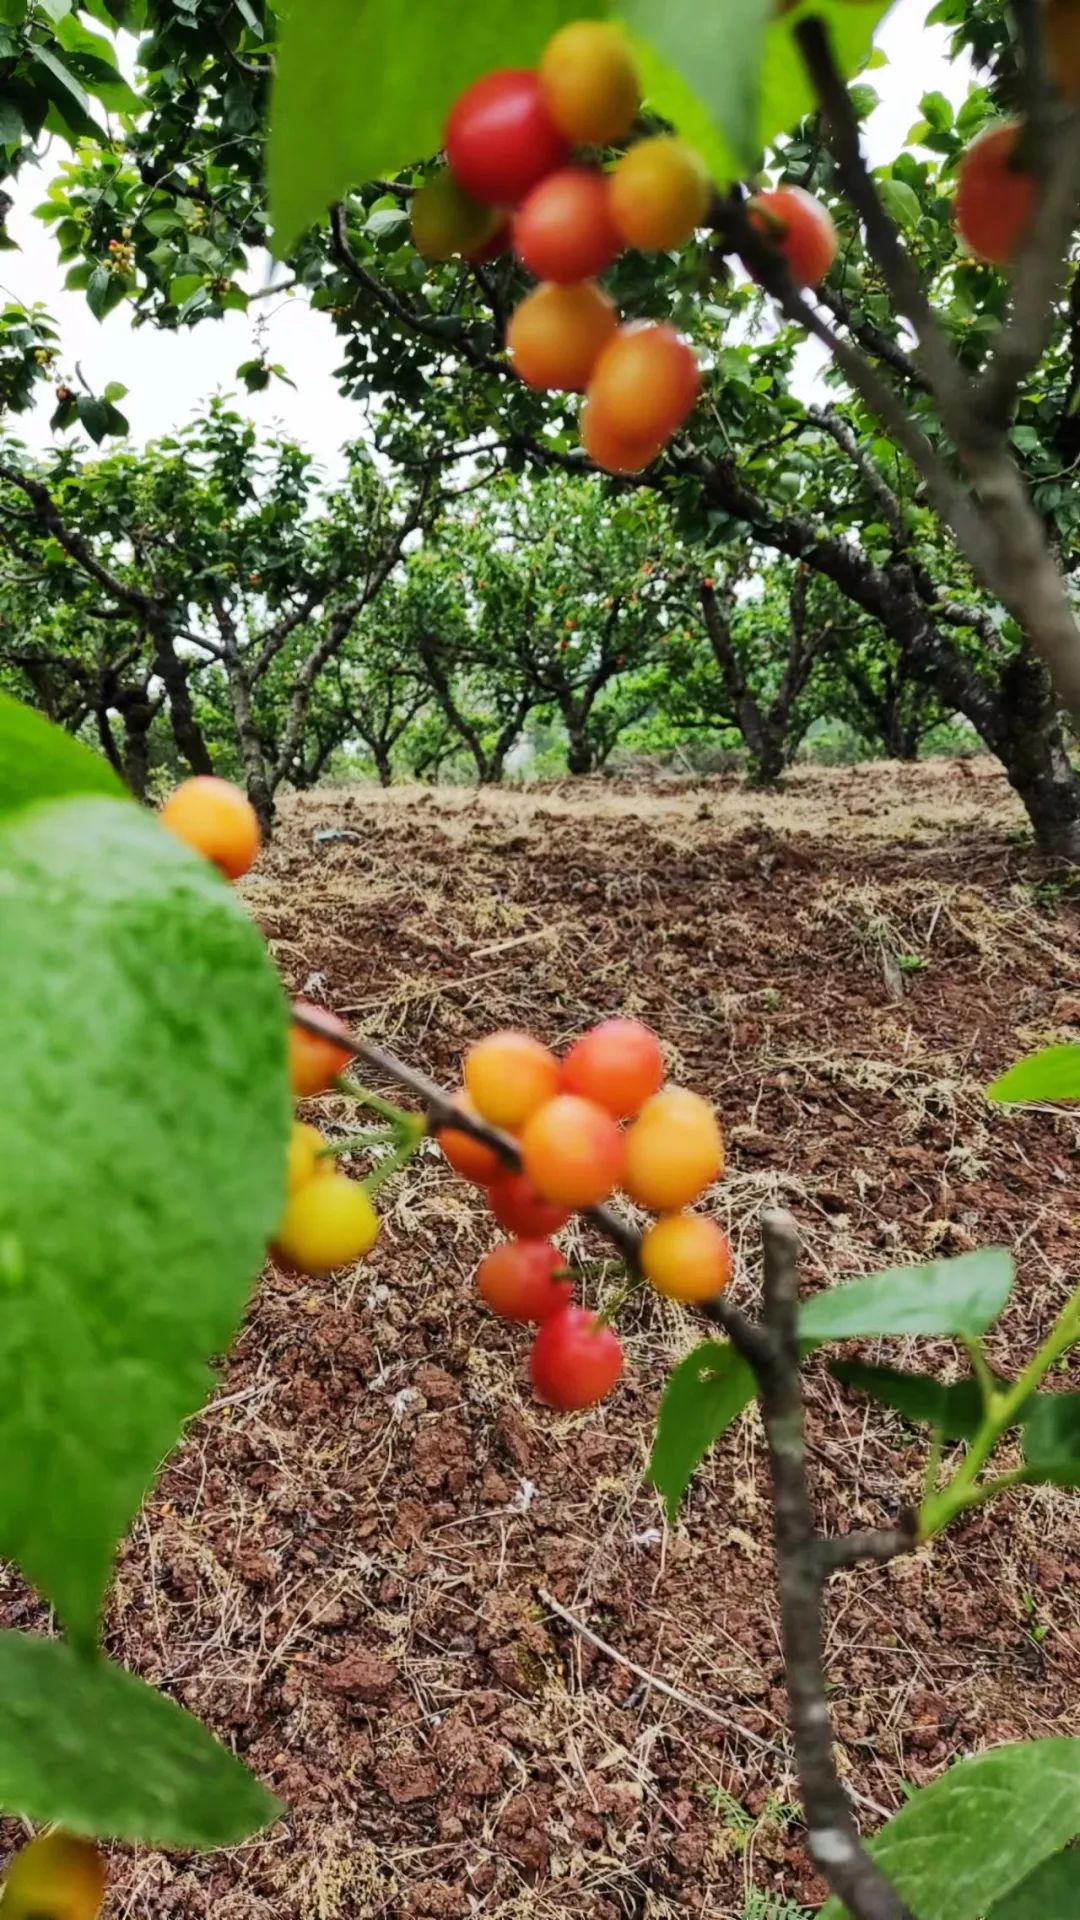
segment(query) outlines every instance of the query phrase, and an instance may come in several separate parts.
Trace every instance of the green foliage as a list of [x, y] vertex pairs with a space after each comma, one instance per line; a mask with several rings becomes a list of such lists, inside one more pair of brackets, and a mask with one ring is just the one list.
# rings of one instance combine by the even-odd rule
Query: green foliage
[[1023, 1415], [1023, 1438], [1025, 1478], [1065, 1486], [1080, 1486], [1080, 1393], [1047, 1393], [1037, 1395], [1029, 1404]]
[[1001, 1312], [1013, 1283], [1013, 1260], [1004, 1248], [987, 1248], [928, 1265], [894, 1268], [818, 1293], [801, 1305], [799, 1320], [800, 1338], [807, 1343], [885, 1335], [949, 1335], [978, 1338]]
[[1066, 1043], [1045, 1048], [1018, 1062], [992, 1083], [987, 1090], [987, 1098], [1003, 1104], [1045, 1100], [1066, 1101], [1080, 1100], [1080, 1045]]
[[106, 1660], [85, 1661], [62, 1642], [5, 1631], [0, 1634], [0, 1804], [38, 1823], [57, 1822], [77, 1834], [201, 1850], [236, 1843], [274, 1818], [278, 1804], [199, 1722], [171, 1701]]
[[[1080, 1740], [1051, 1738], [995, 1748], [961, 1761], [912, 1796], [869, 1845], [871, 1853], [920, 1920], [984, 1920], [989, 1911], [1002, 1920], [993, 1902], [1002, 1902], [1080, 1830]], [[821, 1909], [820, 1920], [843, 1920], [844, 1906], [834, 1898]]]
[[842, 1383], [866, 1394], [877, 1403], [892, 1408], [913, 1424], [927, 1424], [948, 1440], [971, 1439], [981, 1426], [983, 1415], [983, 1398], [979, 1383], [971, 1378], [947, 1385], [928, 1375], [850, 1361], [830, 1362], [830, 1372]]
[[[80, 1646], [92, 1644], [113, 1550], [161, 1460], [208, 1388], [207, 1360], [228, 1345], [280, 1206], [288, 1109], [281, 992], [259, 936], [219, 878], [135, 808], [106, 798], [40, 799], [25, 759], [24, 808], [8, 812], [0, 829], [0, 869], [4, 875], [5, 987], [0, 1013], [9, 1086], [0, 1117], [0, 1157], [7, 1172], [0, 1207], [0, 1266], [7, 1332], [0, 1354], [0, 1445], [21, 1469], [0, 1482], [0, 1547], [50, 1599]], [[53, 794], [76, 749], [59, 742], [43, 759], [42, 793]]]
[[754, 1374], [729, 1343], [709, 1340], [696, 1347], [673, 1371], [664, 1390], [648, 1471], [649, 1480], [663, 1496], [669, 1520], [674, 1520], [681, 1500], [697, 1466], [710, 1447], [754, 1398]]
[[19, 702], [0, 691], [0, 818], [33, 802], [86, 793], [121, 796], [123, 789], [103, 760], [43, 720]]
[[414, 0], [406, 16], [392, 0], [309, 0], [286, 11], [282, 32], [269, 137], [269, 187], [276, 249], [282, 254], [349, 189], [377, 175], [395, 171], [434, 152], [440, 145], [445, 114], [458, 91], [488, 68], [533, 65], [546, 39], [566, 21], [608, 10], [594, 0], [495, 0], [461, 10], [448, 33], [442, 0]]
[[1044, 1862], [1023, 1882], [990, 1908], [986, 1920], [1080, 1920], [1080, 1859], [1074, 1850], [1060, 1852]]

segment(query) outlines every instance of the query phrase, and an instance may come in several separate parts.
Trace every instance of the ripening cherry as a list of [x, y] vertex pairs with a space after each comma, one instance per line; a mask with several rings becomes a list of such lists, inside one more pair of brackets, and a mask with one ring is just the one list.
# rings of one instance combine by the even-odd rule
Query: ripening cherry
[[572, 1209], [545, 1198], [524, 1173], [502, 1168], [489, 1184], [487, 1196], [489, 1207], [496, 1221], [506, 1232], [529, 1239], [544, 1239], [559, 1231], [570, 1217]]
[[56, 1829], [35, 1838], [12, 1858], [0, 1889], [0, 1908], [5, 1920], [96, 1920], [104, 1899], [106, 1882], [105, 1863], [93, 1842]]
[[[493, 1149], [470, 1135], [444, 1126], [437, 1130], [438, 1143], [449, 1164], [462, 1177], [478, 1185], [487, 1186], [503, 1171], [504, 1164]], [[481, 1117], [472, 1100], [463, 1090], [454, 1096], [452, 1104], [478, 1121]]]
[[498, 69], [485, 74], [464, 90], [452, 107], [446, 123], [444, 142], [449, 168], [462, 189], [476, 201], [497, 206], [516, 205], [540, 179], [566, 161], [569, 146], [549, 114], [536, 73], [525, 69]]
[[326, 1090], [337, 1075], [343, 1072], [353, 1057], [353, 1050], [348, 1039], [348, 1028], [337, 1016], [305, 1000], [299, 999], [294, 1002], [294, 1011], [318, 1021], [324, 1033], [316, 1034], [293, 1021], [289, 1033], [289, 1078], [293, 1093], [299, 1097], [310, 1097]]
[[572, 1300], [572, 1283], [567, 1276], [564, 1256], [547, 1239], [515, 1239], [504, 1242], [490, 1251], [481, 1262], [477, 1272], [478, 1290], [488, 1306], [502, 1318], [521, 1323], [539, 1323]]
[[541, 57], [538, 72], [544, 100], [553, 121], [567, 140], [577, 146], [606, 146], [623, 141], [630, 132], [640, 103], [640, 87], [635, 64], [625, 39], [616, 27], [593, 19], [570, 22], [551, 37]]
[[538, 1398], [559, 1410], [578, 1410], [594, 1404], [610, 1391], [621, 1375], [623, 1359], [620, 1343], [613, 1330], [588, 1309], [567, 1304], [544, 1320], [534, 1340], [529, 1359], [530, 1377]]
[[614, 474], [639, 473], [655, 459], [665, 444], [666, 436], [642, 440], [628, 440], [613, 430], [603, 410], [595, 406], [587, 394], [582, 404], [579, 416], [579, 429], [583, 448], [595, 466]]
[[660, 1218], [643, 1236], [640, 1252], [642, 1270], [655, 1289], [670, 1298], [687, 1303], [695, 1303], [713, 1298], [727, 1286], [732, 1274], [732, 1252], [728, 1237], [713, 1219], [689, 1213], [673, 1213]]
[[658, 135], [637, 142], [619, 159], [611, 175], [610, 189], [611, 213], [625, 244], [646, 251], [682, 247], [705, 220], [711, 193], [710, 173], [700, 155], [684, 141], [673, 135]]
[[962, 242], [975, 254], [994, 265], [1006, 265], [1014, 258], [1035, 213], [1037, 190], [1034, 174], [1018, 162], [1017, 149], [1023, 129], [1018, 121], [989, 126], [971, 145], [959, 165], [954, 215], [956, 230]]
[[658, 1091], [663, 1079], [664, 1065], [659, 1039], [648, 1027], [633, 1018], [617, 1017], [598, 1023], [575, 1042], [563, 1060], [561, 1077], [563, 1090], [596, 1102], [619, 1120], [635, 1114], [646, 1100]]
[[624, 1186], [633, 1199], [653, 1211], [667, 1212], [690, 1204], [717, 1178], [724, 1164], [723, 1142], [714, 1111], [702, 1098], [684, 1089], [668, 1088], [649, 1098], [627, 1133]]
[[287, 1151], [287, 1192], [291, 1195], [314, 1178], [321, 1177], [333, 1170], [333, 1158], [324, 1154], [326, 1141], [317, 1128], [295, 1120], [292, 1125]]
[[616, 332], [618, 318], [615, 304], [592, 280], [586, 280], [570, 286], [542, 283], [522, 300], [511, 315], [505, 341], [515, 371], [528, 386], [545, 390], [584, 391], [600, 353]]
[[605, 1201], [620, 1181], [625, 1157], [624, 1139], [611, 1115], [595, 1103], [571, 1094], [560, 1094], [538, 1110], [526, 1124], [521, 1139], [522, 1169], [543, 1196], [571, 1207], [587, 1207]]
[[615, 434], [633, 444], [666, 439], [685, 421], [696, 400], [700, 385], [700, 371], [693, 350], [682, 336], [665, 323], [636, 321], [620, 327], [599, 356], [588, 387], [589, 409]]
[[444, 261], [456, 256], [471, 258], [488, 243], [501, 224], [499, 216], [493, 209], [474, 200], [463, 190], [449, 170], [444, 168], [428, 180], [413, 196], [410, 205], [410, 231], [413, 244], [423, 258], [433, 261]]
[[514, 214], [512, 231], [514, 249], [523, 266], [539, 280], [567, 285], [590, 278], [604, 271], [620, 251], [621, 239], [611, 216], [607, 176], [583, 167], [566, 167], [546, 176], [531, 191]]
[[236, 880], [248, 871], [260, 851], [261, 837], [257, 816], [245, 794], [232, 783], [212, 775], [199, 775], [182, 782], [166, 800], [158, 816], [162, 824], [188, 846], [215, 864], [228, 880]]
[[559, 1084], [559, 1064], [549, 1049], [527, 1033], [507, 1029], [487, 1036], [470, 1047], [464, 1062], [464, 1080], [469, 1095], [479, 1114], [493, 1126], [516, 1130], [555, 1094]]
[[325, 1274], [354, 1263], [370, 1250], [379, 1232], [379, 1220], [371, 1201], [362, 1185], [337, 1172], [307, 1183], [290, 1197], [274, 1243], [284, 1265], [307, 1274]]
[[798, 186], [784, 186], [757, 194], [749, 204], [748, 217], [751, 224], [782, 255], [797, 286], [814, 288], [823, 280], [834, 260], [837, 248], [837, 234], [831, 215], [825, 206]]

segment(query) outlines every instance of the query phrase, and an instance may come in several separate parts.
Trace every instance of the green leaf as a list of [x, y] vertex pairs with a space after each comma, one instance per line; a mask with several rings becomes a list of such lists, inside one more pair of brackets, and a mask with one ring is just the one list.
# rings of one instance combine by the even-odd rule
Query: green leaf
[[567, 21], [608, 11], [602, 0], [497, 0], [458, 9], [449, 33], [444, 0], [415, 0], [404, 18], [397, 0], [306, 0], [288, 9], [283, 20], [272, 101], [268, 157], [269, 191], [275, 250], [283, 256], [304, 229], [323, 217], [328, 206], [353, 187], [434, 153], [440, 147], [445, 114], [459, 90], [490, 68], [533, 65], [549, 36]]
[[796, 5], [775, 14], [766, 27], [761, 83], [758, 143], [763, 148], [769, 146], [778, 133], [789, 131], [817, 105], [794, 34], [795, 27], [811, 17], [821, 20], [827, 29], [833, 57], [841, 73], [848, 78], [858, 72], [870, 56], [873, 33], [892, 0], [798, 0]]
[[95, 444], [100, 444], [109, 429], [109, 410], [104, 401], [92, 396], [83, 395], [78, 398], [77, 407], [79, 421]]
[[1080, 1920], [1080, 1855], [1074, 1849], [1056, 1854], [1044, 1862], [1003, 1900], [996, 1903], [988, 1912], [987, 1920]]
[[902, 228], [911, 229], [917, 225], [921, 216], [921, 208], [917, 195], [911, 187], [902, 181], [885, 175], [877, 181], [879, 196], [893, 220]]
[[108, 403], [114, 403], [124, 398], [129, 391], [123, 383], [112, 381], [105, 386], [102, 398]]
[[0, 1457], [19, 1466], [0, 1476], [0, 1557], [12, 1559], [51, 1601], [80, 1645], [92, 1644], [114, 1548], [182, 1425], [207, 1393], [208, 1359], [228, 1346], [280, 1210], [288, 1110], [282, 990], [259, 934], [220, 877], [141, 810], [113, 799], [85, 797], [31, 805], [0, 820], [3, 943], [0, 952], [0, 1054], [5, 1060], [5, 1095], [0, 1107]]
[[[757, 128], [760, 115], [760, 80], [766, 25], [773, 11], [773, 0], [726, 0], [722, 31], [704, 25], [700, 0], [625, 0], [621, 12], [628, 25], [706, 109], [714, 134], [718, 130], [734, 162], [726, 177], [753, 168], [758, 156]], [[644, 77], [649, 103], [676, 123], [689, 138], [681, 97], [659, 86], [655, 67]]]
[[92, 314], [100, 321], [105, 317], [112, 276], [107, 268], [100, 266], [92, 268], [86, 285], [87, 303]]
[[1023, 1443], [1026, 1469], [1034, 1479], [1064, 1486], [1080, 1486], [1080, 1393], [1041, 1393], [1029, 1401], [1023, 1424]]
[[[107, 794], [120, 799], [125, 791], [106, 761], [11, 697], [0, 692], [0, 827], [6, 814], [39, 801], [85, 793]], [[0, 945], [0, 978], [6, 950]]]
[[755, 1386], [752, 1372], [728, 1342], [706, 1341], [693, 1350], [672, 1372], [663, 1395], [647, 1476], [664, 1498], [669, 1520], [674, 1520], [680, 1502], [696, 1467], [715, 1440], [728, 1428], [754, 1397]]
[[944, 132], [951, 128], [953, 119], [952, 105], [941, 91], [933, 91], [924, 95], [920, 102], [920, 109], [930, 128], [937, 132]]
[[[959, 1762], [913, 1796], [870, 1843], [869, 1851], [920, 1920], [982, 1920], [990, 1908], [1017, 1887], [1049, 1856], [1056, 1854], [1080, 1828], [1080, 1739], [1051, 1738], [995, 1748]], [[833, 1898], [820, 1911], [818, 1920], [846, 1920], [846, 1908]], [[1054, 1912], [1047, 1907], [1039, 1920]]]
[[1002, 1310], [1010, 1290], [1014, 1271], [1011, 1255], [1003, 1248], [989, 1248], [921, 1266], [893, 1268], [820, 1293], [805, 1301], [800, 1309], [799, 1338], [807, 1343], [893, 1334], [980, 1336]]
[[948, 1440], [968, 1439], [976, 1432], [982, 1421], [983, 1405], [979, 1383], [971, 1378], [948, 1386], [930, 1376], [891, 1368], [847, 1361], [830, 1362], [830, 1372], [842, 1383], [866, 1394], [877, 1403], [892, 1408], [913, 1424], [925, 1424], [935, 1428]]
[[725, 186], [738, 176], [740, 169], [731, 146], [720, 131], [697, 93], [673, 67], [659, 57], [651, 45], [640, 37], [631, 35], [631, 39], [646, 99], [653, 110], [678, 127], [680, 132], [702, 156], [714, 180]]
[[0, 1806], [38, 1823], [57, 1822], [73, 1832], [158, 1846], [209, 1849], [236, 1843], [272, 1821], [280, 1805], [195, 1718], [133, 1675], [102, 1659], [84, 1661], [65, 1642], [6, 1631], [0, 1634]]
[[92, 117], [89, 98], [74, 75], [49, 48], [36, 44], [32, 51], [33, 66], [40, 70], [39, 76], [43, 90], [53, 102], [69, 129], [77, 135], [89, 135], [107, 144], [107, 137]]
[[987, 1098], [1003, 1103], [1049, 1100], [1071, 1101], [1080, 1100], [1080, 1044], [1066, 1043], [1045, 1048], [1018, 1062], [992, 1083], [987, 1090]]

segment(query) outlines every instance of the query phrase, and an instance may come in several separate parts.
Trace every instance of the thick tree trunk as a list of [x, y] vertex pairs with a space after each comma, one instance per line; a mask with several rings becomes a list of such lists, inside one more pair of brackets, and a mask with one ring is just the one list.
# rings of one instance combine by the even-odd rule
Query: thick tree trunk
[[592, 744], [588, 737], [577, 724], [568, 723], [567, 769], [572, 776], [582, 776], [590, 774], [595, 770], [595, 756]]
[[1071, 761], [1047, 667], [1026, 643], [1004, 666], [1001, 677], [1001, 739], [998, 751], [1010, 783], [1026, 809], [1041, 852], [1080, 863], [1080, 781]]
[[183, 665], [176, 653], [171, 632], [164, 620], [155, 623], [152, 634], [155, 648], [153, 670], [164, 684], [168, 698], [171, 727], [176, 744], [194, 774], [209, 774], [214, 772], [212, 760], [195, 716], [187, 675]]
[[156, 711], [151, 701], [136, 699], [125, 704], [122, 710], [124, 725], [124, 778], [134, 797], [145, 804], [148, 798], [149, 763], [149, 738]]
[[384, 788], [388, 788], [392, 785], [393, 777], [393, 770], [390, 756], [385, 747], [378, 745], [372, 745], [372, 752], [380, 785]]
[[248, 796], [259, 822], [264, 838], [269, 839], [272, 835], [275, 811], [273, 793], [260, 736], [254, 718], [251, 699], [251, 691], [245, 671], [234, 656], [226, 659], [225, 665], [229, 694]]
[[787, 765], [787, 759], [784, 730], [778, 730], [767, 726], [755, 729], [755, 740], [750, 741], [744, 729], [744, 734], [751, 753], [751, 783], [758, 787], [774, 786], [780, 779]]

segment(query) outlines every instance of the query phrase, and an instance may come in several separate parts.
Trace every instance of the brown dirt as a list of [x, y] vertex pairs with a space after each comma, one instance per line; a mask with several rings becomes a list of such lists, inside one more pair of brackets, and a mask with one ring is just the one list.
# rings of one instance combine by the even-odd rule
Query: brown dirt
[[[608, 1406], [584, 1416], [551, 1417], [522, 1391], [523, 1339], [475, 1307], [469, 1275], [489, 1235], [472, 1197], [429, 1151], [391, 1193], [381, 1248], [359, 1271], [321, 1283], [265, 1274], [237, 1348], [123, 1551], [109, 1635], [112, 1651], [207, 1719], [288, 1802], [288, 1819], [232, 1855], [118, 1859], [116, 1913], [241, 1920], [342, 1920], [388, 1914], [436, 1920], [709, 1915], [742, 1920], [750, 1886], [814, 1905], [822, 1891], [805, 1865], [791, 1770], [694, 1710], [651, 1690], [547, 1613], [543, 1588], [625, 1655], [752, 1733], [785, 1740], [760, 1429], [751, 1415], [716, 1448], [671, 1530], [642, 1474], [664, 1372], [696, 1337], [690, 1319], [652, 1298], [624, 1315], [629, 1375]], [[715, 1198], [738, 1250], [738, 1298], [753, 1302], [757, 1209], [781, 1199], [801, 1222], [806, 1283], [998, 1240], [1016, 1248], [1020, 1280], [990, 1356], [1007, 1373], [1062, 1300], [1077, 1242], [1075, 1118], [989, 1110], [980, 1088], [1024, 1048], [1080, 1032], [1080, 924], [1067, 902], [1047, 912], [1046, 872], [1024, 848], [1012, 799], [988, 765], [805, 771], [767, 802], [724, 780], [638, 792], [601, 784], [522, 794], [329, 792], [295, 801], [246, 892], [286, 978], [447, 1080], [474, 1034], [512, 1020], [557, 1043], [612, 1009], [641, 1014], [664, 1034], [673, 1073], [718, 1100], [731, 1144], [731, 1167]], [[835, 1581], [827, 1628], [842, 1765], [859, 1791], [887, 1810], [958, 1755], [1007, 1738], [1080, 1730], [1080, 1540], [1074, 1495], [1019, 1491], [910, 1560]], [[902, 1424], [841, 1393], [816, 1363], [809, 1391], [816, 1494], [831, 1525], [881, 1521], [917, 1492], [922, 1453]], [[0, 1589], [8, 1622], [28, 1615], [15, 1581]], [[311, 1110], [332, 1131], [346, 1107], [330, 1097]], [[317, 843], [325, 827], [359, 838]]]

